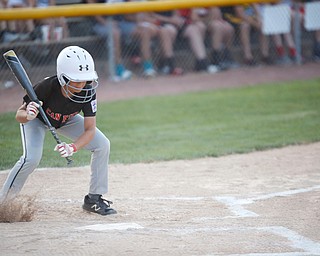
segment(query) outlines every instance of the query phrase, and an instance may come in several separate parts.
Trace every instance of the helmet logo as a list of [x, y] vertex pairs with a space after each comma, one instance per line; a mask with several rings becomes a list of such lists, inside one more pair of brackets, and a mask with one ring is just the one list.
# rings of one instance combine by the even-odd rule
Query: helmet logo
[[79, 65], [79, 70], [82, 71], [85, 69], [87, 72], [89, 70], [89, 66], [88, 65], [82, 66], [84, 65]]

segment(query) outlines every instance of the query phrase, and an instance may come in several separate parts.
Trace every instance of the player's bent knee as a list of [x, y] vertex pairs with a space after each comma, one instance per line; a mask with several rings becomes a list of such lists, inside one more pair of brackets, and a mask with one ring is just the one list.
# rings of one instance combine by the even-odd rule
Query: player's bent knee
[[41, 156], [29, 156], [24, 159], [25, 163], [25, 165], [28, 165], [29, 169], [33, 170], [35, 168], [38, 166], [41, 160]]
[[100, 137], [95, 139], [94, 147], [93, 151], [102, 151], [109, 152], [110, 150], [110, 142], [108, 138], [103, 135], [104, 136], [98, 136]]
[[104, 137], [104, 139], [99, 142], [101, 142], [100, 145], [101, 143], [100, 147], [104, 149], [105, 151], [109, 152], [110, 150], [110, 140], [108, 138]]

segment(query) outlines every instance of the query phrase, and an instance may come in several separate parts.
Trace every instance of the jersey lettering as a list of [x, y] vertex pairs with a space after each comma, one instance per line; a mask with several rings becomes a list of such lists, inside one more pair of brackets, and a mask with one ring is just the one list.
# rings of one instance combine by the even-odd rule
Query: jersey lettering
[[73, 113], [69, 115], [63, 115], [62, 123], [64, 123], [70, 119], [72, 117], [78, 114], [80, 112], [77, 112]]
[[72, 117], [78, 114], [79, 113], [78, 111], [68, 115], [63, 115], [60, 113], [55, 113], [49, 108], [46, 109], [46, 114], [52, 119], [58, 122], [61, 120], [62, 120], [61, 123], [65, 123], [67, 121]]
[[59, 113], [54, 113], [49, 109], [51, 108], [47, 108], [46, 112], [50, 118], [52, 118], [54, 120], [59, 121], [61, 117], [61, 114]]

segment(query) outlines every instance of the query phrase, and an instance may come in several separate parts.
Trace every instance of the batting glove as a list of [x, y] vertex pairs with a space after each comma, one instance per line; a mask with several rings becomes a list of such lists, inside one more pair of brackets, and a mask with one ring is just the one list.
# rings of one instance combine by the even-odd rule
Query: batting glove
[[58, 151], [60, 153], [61, 157], [67, 157], [71, 156], [75, 153], [77, 152], [77, 148], [76, 148], [75, 144], [71, 143], [72, 144], [67, 144], [64, 142], [61, 143], [56, 145], [54, 149], [54, 151]]
[[34, 102], [30, 102], [27, 106], [26, 109], [27, 115], [26, 119], [30, 121], [31, 120], [35, 119], [39, 112], [39, 109], [38, 109], [40, 105], [38, 103]]

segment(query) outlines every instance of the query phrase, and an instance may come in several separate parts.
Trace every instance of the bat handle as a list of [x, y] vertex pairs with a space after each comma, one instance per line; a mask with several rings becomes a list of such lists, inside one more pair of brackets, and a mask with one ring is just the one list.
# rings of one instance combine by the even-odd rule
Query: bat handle
[[69, 157], [66, 157], [68, 167], [69, 166], [73, 164], [73, 160]]
[[[55, 130], [53, 126], [50, 126], [49, 129], [51, 133], [55, 139], [57, 143], [57, 144], [61, 144], [62, 142], [58, 136], [57, 135]], [[68, 167], [69, 166], [73, 164], [73, 160], [69, 157], [66, 157]], [[43, 112], [43, 109], [40, 107], [39, 109]], [[50, 123], [49, 120], [48, 123]]]

